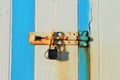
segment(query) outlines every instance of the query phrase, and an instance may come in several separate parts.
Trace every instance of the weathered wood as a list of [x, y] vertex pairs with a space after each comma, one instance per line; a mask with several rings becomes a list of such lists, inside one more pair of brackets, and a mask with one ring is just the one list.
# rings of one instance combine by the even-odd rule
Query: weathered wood
[[[51, 32], [52, 30], [60, 32], [77, 32], [77, 0], [36, 0], [36, 18], [35, 31], [38, 32]], [[77, 45], [68, 45], [64, 47], [65, 49], [65, 53], [68, 55], [60, 55], [58, 59], [59, 60], [48, 60], [44, 57], [44, 53], [45, 53], [49, 46], [47, 45], [36, 45], [35, 48], [35, 80], [78, 80], [78, 50]], [[62, 56], [67, 56], [65, 57], [60, 57]]]
[[1, 35], [0, 42], [0, 80], [9, 80], [9, 73], [10, 69], [9, 71], [10, 67], [10, 40], [11, 42], [10, 37], [10, 32], [11, 28], [10, 30], [11, 22], [11, 18], [10, 20], [11, 16], [11, 13], [10, 15], [11, 6], [10, 8], [11, 4], [11, 0], [0, 0], [0, 37]]

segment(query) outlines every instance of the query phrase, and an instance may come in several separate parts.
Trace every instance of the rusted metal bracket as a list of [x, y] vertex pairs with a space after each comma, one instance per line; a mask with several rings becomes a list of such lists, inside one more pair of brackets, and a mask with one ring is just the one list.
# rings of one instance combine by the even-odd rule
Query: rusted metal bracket
[[89, 36], [88, 31], [81, 31], [79, 32], [65, 32], [67, 33], [59, 32], [44, 33], [31, 32], [29, 35], [29, 43], [36, 45], [49, 45], [49, 49], [47, 50], [48, 54], [47, 59], [57, 59], [58, 57], [58, 53], [64, 52], [66, 52], [59, 47], [64, 47], [64, 49], [66, 45], [78, 45], [78, 47], [88, 47], [89, 45]]
[[87, 31], [80, 31], [79, 34], [79, 47], [89, 47], [89, 42], [91, 38], [89, 36], [89, 32]]
[[[88, 31], [81, 31], [79, 32], [65, 32], [67, 33], [60, 32], [56, 32], [44, 33], [30, 32], [29, 37], [29, 43], [36, 45], [48, 45], [53, 44], [58, 45], [78, 45], [80, 47], [88, 47], [89, 45], [89, 35]], [[43, 35], [45, 36], [40, 36]], [[52, 43], [51, 42], [52, 40]]]

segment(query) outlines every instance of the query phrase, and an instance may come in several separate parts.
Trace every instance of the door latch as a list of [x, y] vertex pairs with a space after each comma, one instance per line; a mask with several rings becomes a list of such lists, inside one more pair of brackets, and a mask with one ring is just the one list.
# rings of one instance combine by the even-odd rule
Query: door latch
[[29, 43], [35, 45], [49, 45], [48, 54], [48, 58], [51, 59], [57, 59], [57, 55], [59, 51], [57, 47], [59, 46], [68, 45], [78, 45], [78, 47], [82, 47], [86, 48], [89, 47], [89, 40], [90, 42], [89, 32], [87, 31], [81, 31], [79, 32], [64, 32], [66, 33], [62, 32], [56, 32], [44, 33], [30, 32], [29, 37]]

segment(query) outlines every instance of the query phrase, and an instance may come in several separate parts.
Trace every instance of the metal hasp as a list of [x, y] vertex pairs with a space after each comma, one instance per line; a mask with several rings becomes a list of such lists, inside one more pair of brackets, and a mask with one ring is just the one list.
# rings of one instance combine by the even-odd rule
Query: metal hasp
[[49, 33], [48, 32], [49, 36], [48, 35], [44, 36], [41, 36], [42, 33], [34, 32], [30, 32], [29, 37], [29, 42], [30, 44], [39, 45], [50, 45], [51, 43], [51, 39], [55, 44], [59, 45], [63, 45], [63, 43], [60, 41], [64, 41], [64, 46], [65, 45], [78, 45], [80, 47], [88, 47], [89, 45], [90, 38], [89, 35], [88, 31], [81, 31], [77, 32], [65, 32], [67, 33], [59, 32], [53, 32]]
[[82, 47], [89, 47], [89, 43], [90, 39], [89, 32], [87, 31], [79, 31], [79, 45], [77, 46]]
[[78, 45], [78, 47], [89, 47], [89, 39], [90, 41], [88, 31], [80, 31], [78, 32], [64, 32], [66, 33], [62, 32], [56, 32], [46, 33], [46, 35], [42, 36], [40, 36], [44, 34], [43, 33], [31, 32], [30, 31], [29, 38], [29, 42], [30, 44], [39, 45], [49, 45], [48, 54], [47, 58], [52, 59], [57, 59], [57, 55], [59, 52], [60, 51], [58, 47], [63, 46], [65, 47], [65, 45]]

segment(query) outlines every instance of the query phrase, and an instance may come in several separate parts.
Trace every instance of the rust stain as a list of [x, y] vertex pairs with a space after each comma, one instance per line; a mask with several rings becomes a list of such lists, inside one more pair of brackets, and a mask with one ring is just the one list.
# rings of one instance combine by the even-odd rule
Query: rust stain
[[[62, 36], [55, 38], [59, 40], [60, 39], [62, 39], [64, 42], [65, 50], [66, 52], [69, 56], [68, 60], [63, 61], [59, 61], [58, 59], [57, 64], [59, 73], [58, 74], [58, 80], [78, 80], [78, 50], [77, 43], [78, 45], [78, 40], [76, 36], [78, 36], [78, 33], [70, 33], [70, 31], [68, 36]], [[43, 44], [41, 45], [49, 45], [51, 40], [55, 39], [53, 38], [55, 37], [51, 37], [53, 33], [51, 33], [51, 36], [45, 36], [40, 38], [42, 39], [36, 40], [35, 39], [36, 34], [34, 33], [30, 33], [29, 36], [29, 43], [37, 45]], [[58, 50], [60, 51], [63, 49]]]
[[74, 57], [74, 61], [76, 70], [75, 75], [75, 77], [76, 75], [75, 80], [78, 80], [78, 46], [75, 47], [77, 47], [76, 51], [75, 48], [73, 52], [75, 53], [72, 55], [77, 55], [72, 57]]
[[91, 48], [90, 47], [86, 50], [86, 54], [88, 51], [88, 56], [89, 64], [88, 68], [89, 72], [89, 80], [93, 80], [93, 68], [94, 70], [93, 66], [94, 62], [93, 64], [94, 59], [93, 61], [94, 57], [92, 54], [93, 53], [89, 53], [91, 52]]
[[70, 80], [69, 74], [70, 72], [69, 73], [70, 69], [70, 65], [69, 61], [65, 61], [67, 62], [61, 62], [57, 63], [59, 64], [59, 78], [58, 76], [59, 80]]
[[61, 62], [63, 61], [58, 61], [58, 65], [59, 69], [58, 67], [59, 75], [58, 79], [59, 78], [58, 80], [78, 80], [78, 58], [77, 53], [78, 55], [77, 48], [77, 46], [75, 50], [75, 48], [71, 50], [69, 50], [73, 47], [66, 45], [66, 50], [69, 51], [70, 51], [69, 59], [70, 58], [68, 61]]
[[94, 75], [92, 75], [93, 71], [92, 73], [93, 69], [92, 71], [93, 67], [92, 68], [93, 60], [92, 62], [93, 58], [93, 55], [89, 52], [91, 52], [90, 49], [90, 47], [86, 48], [85, 47], [85, 51], [87, 58], [87, 65], [88, 63], [87, 67], [88, 65], [89, 76], [89, 80], [93, 80], [92, 76]]
[[[90, 80], [93, 80], [94, 78], [94, 76], [96, 72], [93, 72], [97, 70], [96, 69], [95, 70], [96, 66], [93, 66], [96, 64], [95, 59], [96, 61], [95, 57], [96, 59], [95, 55], [94, 55], [91, 53], [90, 54], [90, 69], [89, 67], [90, 71]], [[90, 50], [90, 52], [93, 52], [91, 50]], [[98, 75], [99, 75], [99, 74], [98, 73]]]
[[86, 48], [84, 48], [87, 61], [87, 65], [88, 73], [89, 80], [91, 80], [91, 68], [90, 63], [91, 65], [90, 60], [90, 47]]
[[[69, 73], [70, 69], [70, 61], [63, 61], [65, 62], [61, 61], [58, 61], [59, 69], [58, 67], [59, 74], [59, 78], [58, 76], [59, 80], [70, 80], [69, 77], [70, 79], [69, 75], [70, 71]], [[68, 46], [65, 46], [66, 50], [68, 49]]]
[[90, 53], [90, 80], [92, 80], [92, 64], [91, 66], [92, 55]]
[[40, 41], [33, 41], [29, 42], [32, 44], [39, 45], [46, 45], [50, 44], [50, 40], [43, 39]]
[[69, 35], [67, 35], [68, 33], [65, 34], [68, 36], [64, 36], [64, 35], [56, 37], [56, 39], [53, 38], [55, 37], [51, 37], [55, 34], [54, 33], [50, 33], [50, 36], [42, 36], [41, 39], [37, 40], [36, 39], [35, 37], [40, 33], [31, 32], [29, 35], [29, 43], [36, 45], [49, 45], [51, 40], [64, 40], [65, 44], [70, 45], [78, 45], [78, 41], [79, 41], [78, 37], [78, 33], [74, 32], [76, 33], [72, 32], [69, 32]]

